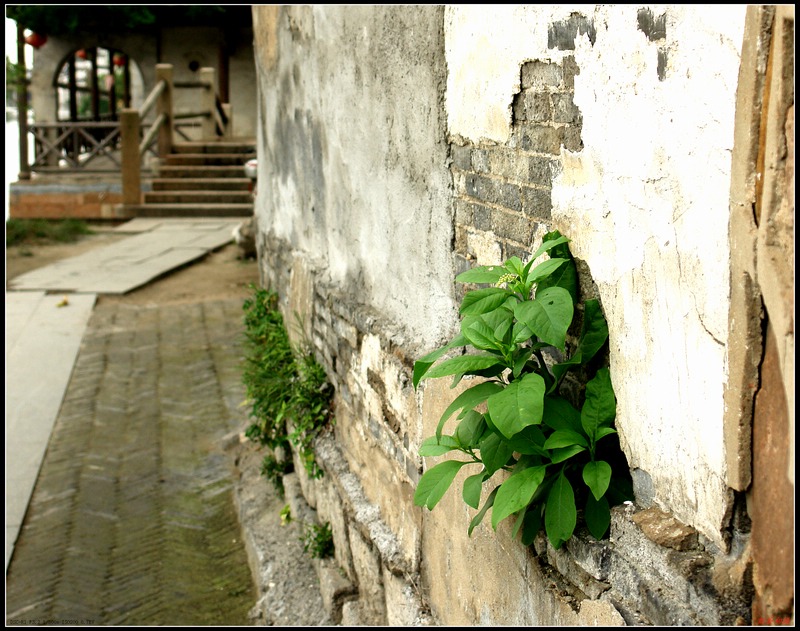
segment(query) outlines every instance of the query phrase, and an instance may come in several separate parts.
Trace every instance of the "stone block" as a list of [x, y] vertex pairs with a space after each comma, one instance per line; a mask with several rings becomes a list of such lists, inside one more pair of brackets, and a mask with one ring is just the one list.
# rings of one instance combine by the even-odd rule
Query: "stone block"
[[351, 529], [349, 533], [349, 541], [358, 582], [359, 599], [365, 624], [378, 625], [386, 625], [386, 607], [384, 591], [382, 566], [379, 554], [373, 548], [369, 542], [365, 540], [357, 530]]

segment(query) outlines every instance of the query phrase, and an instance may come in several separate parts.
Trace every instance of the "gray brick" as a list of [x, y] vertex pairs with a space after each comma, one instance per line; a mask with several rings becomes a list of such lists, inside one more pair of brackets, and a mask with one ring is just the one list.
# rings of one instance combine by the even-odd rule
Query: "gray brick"
[[560, 149], [562, 142], [563, 128], [540, 125], [528, 125], [519, 128], [515, 133], [517, 145], [523, 150], [556, 155], [560, 154]]
[[486, 202], [503, 206], [512, 210], [521, 210], [521, 203], [520, 199], [519, 186], [490, 178], [476, 175], [468, 175], [466, 179], [466, 193], [473, 198]]
[[578, 152], [582, 150], [584, 145], [581, 136], [581, 127], [571, 125], [563, 128], [563, 144], [566, 149], [572, 152]]
[[545, 122], [553, 120], [553, 108], [551, 104], [550, 95], [548, 92], [525, 91], [524, 96], [525, 120], [533, 122]]
[[537, 157], [530, 157], [528, 160], [529, 172], [528, 179], [530, 183], [545, 187], [550, 188], [552, 183], [552, 178], [557, 168], [558, 162], [547, 158]]
[[523, 90], [532, 87], [537, 88], [548, 87], [558, 87], [562, 84], [563, 76], [562, 69], [558, 64], [536, 60], [525, 63], [522, 67], [521, 72], [521, 83]]
[[459, 169], [467, 171], [472, 169], [471, 160], [471, 148], [468, 146], [462, 146], [453, 144], [452, 148], [453, 166]]
[[528, 243], [532, 237], [532, 222], [521, 214], [506, 213], [495, 209], [492, 214], [492, 223], [494, 233], [501, 237], [513, 240], [519, 243]]
[[568, 90], [574, 90], [574, 77], [580, 74], [580, 69], [572, 55], [563, 59], [563, 65], [564, 87]]
[[523, 210], [526, 216], [550, 220], [552, 211], [551, 191], [527, 187], [521, 188], [523, 203]]
[[582, 120], [580, 110], [574, 103], [572, 94], [566, 93], [552, 94], [553, 110], [553, 120], [557, 123], [578, 123]]

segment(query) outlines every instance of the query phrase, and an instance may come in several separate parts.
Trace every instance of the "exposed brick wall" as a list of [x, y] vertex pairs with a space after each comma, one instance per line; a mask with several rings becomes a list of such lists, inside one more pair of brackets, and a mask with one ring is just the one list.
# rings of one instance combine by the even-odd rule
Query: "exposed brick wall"
[[[568, 56], [559, 63], [536, 60], [523, 64], [520, 71], [521, 89], [513, 100], [511, 136], [505, 145], [487, 144], [454, 144], [452, 169], [456, 194], [456, 230], [455, 249], [460, 270], [468, 269], [479, 256], [475, 243], [493, 242], [502, 260], [515, 255], [525, 259], [529, 254], [537, 226], [549, 222], [552, 207], [551, 196], [552, 181], [560, 167], [559, 158], [562, 146], [571, 152], [582, 149], [581, 130], [583, 117], [573, 100], [575, 75], [580, 73], [574, 57]], [[484, 264], [501, 261], [480, 261]]]
[[123, 202], [121, 193], [101, 192], [67, 193], [63, 192], [53, 193], [29, 193], [18, 189], [11, 192], [9, 204], [9, 217], [17, 219], [63, 219], [67, 218], [88, 219], [112, 219], [121, 218], [117, 213], [115, 207]]

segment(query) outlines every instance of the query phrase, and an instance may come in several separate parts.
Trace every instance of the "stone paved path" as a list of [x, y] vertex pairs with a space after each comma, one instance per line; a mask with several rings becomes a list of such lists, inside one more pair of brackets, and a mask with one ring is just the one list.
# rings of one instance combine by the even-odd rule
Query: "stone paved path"
[[94, 308], [7, 574], [6, 593], [6, 624], [34, 624], [155, 625], [248, 625], [247, 613], [254, 601], [252, 580], [232, 499], [231, 462], [223, 451], [222, 438], [245, 423], [240, 369], [242, 320], [241, 299], [157, 306], [141, 306], [101, 302]]

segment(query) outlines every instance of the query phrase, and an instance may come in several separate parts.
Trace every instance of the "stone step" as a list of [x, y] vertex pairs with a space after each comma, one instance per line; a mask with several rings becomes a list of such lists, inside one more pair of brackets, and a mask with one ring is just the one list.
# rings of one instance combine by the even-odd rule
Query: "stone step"
[[197, 190], [230, 191], [249, 191], [251, 182], [249, 178], [235, 178], [228, 177], [224, 178], [186, 178], [166, 179], [158, 178], [151, 181], [153, 191]]
[[209, 165], [224, 166], [239, 165], [243, 167], [244, 163], [249, 159], [249, 154], [237, 153], [183, 153], [177, 154], [173, 153], [165, 158], [164, 166], [200, 166]]
[[244, 175], [243, 165], [231, 165], [217, 166], [213, 165], [191, 166], [178, 166], [162, 165], [158, 171], [158, 179], [183, 178], [242, 178]]
[[150, 204], [173, 203], [184, 204], [199, 204], [217, 203], [252, 204], [252, 195], [248, 190], [241, 191], [197, 190], [172, 190], [170, 191], [160, 191], [148, 192], [144, 194], [144, 204]]
[[206, 142], [199, 141], [195, 142], [186, 142], [173, 144], [172, 153], [227, 153], [250, 154], [255, 158], [256, 154], [255, 141], [244, 142], [228, 141], [216, 141]]
[[132, 217], [252, 217], [254, 208], [253, 204], [235, 203], [190, 203], [186, 204], [172, 203], [148, 203], [138, 205], [126, 206], [126, 211], [130, 212]]

